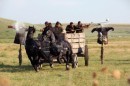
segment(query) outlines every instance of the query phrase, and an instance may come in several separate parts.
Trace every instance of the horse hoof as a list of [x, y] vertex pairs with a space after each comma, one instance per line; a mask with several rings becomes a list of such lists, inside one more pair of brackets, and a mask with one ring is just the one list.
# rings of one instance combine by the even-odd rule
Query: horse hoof
[[36, 72], [39, 72], [39, 67], [36, 67]]
[[55, 66], [51, 65], [49, 66], [52, 68]]
[[39, 72], [39, 70], [34, 70], [37, 72]]
[[41, 69], [42, 69], [42, 63], [41, 66], [40, 64], [38, 68]]
[[40, 67], [41, 68], [44, 66], [41, 64]]
[[67, 64], [66, 69], [66, 70], [70, 70], [69, 66]]
[[36, 72], [39, 72], [39, 67], [33, 66], [35, 67], [33, 67]]
[[39, 69], [37, 69], [37, 72], [39, 72]]
[[76, 65], [76, 68], [78, 68], [78, 62]]
[[77, 68], [78, 66], [78, 64], [74, 63], [76, 64], [72, 64], [72, 68]]

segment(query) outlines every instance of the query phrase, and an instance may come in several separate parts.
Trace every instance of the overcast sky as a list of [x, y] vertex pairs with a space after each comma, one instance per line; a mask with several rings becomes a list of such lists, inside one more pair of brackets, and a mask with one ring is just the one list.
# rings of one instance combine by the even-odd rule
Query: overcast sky
[[0, 17], [5, 18], [11, 19], [24, 22], [33, 23], [43, 23], [46, 21], [54, 22], [59, 21], [63, 23], [68, 23], [71, 21], [76, 22], [80, 20], [80, 21], [85, 22], [100, 22], [105, 21], [106, 18], [108, 18], [111, 24], [112, 23], [130, 23], [130, 0], [0, 0]]

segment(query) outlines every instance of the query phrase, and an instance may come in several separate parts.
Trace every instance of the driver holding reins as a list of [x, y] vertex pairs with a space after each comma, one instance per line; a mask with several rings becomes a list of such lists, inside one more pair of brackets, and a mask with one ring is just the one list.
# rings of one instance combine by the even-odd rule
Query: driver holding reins
[[63, 30], [62, 25], [61, 23], [57, 21], [54, 28], [51, 29], [51, 30], [54, 34], [56, 39], [60, 42], [63, 40], [62, 34]]

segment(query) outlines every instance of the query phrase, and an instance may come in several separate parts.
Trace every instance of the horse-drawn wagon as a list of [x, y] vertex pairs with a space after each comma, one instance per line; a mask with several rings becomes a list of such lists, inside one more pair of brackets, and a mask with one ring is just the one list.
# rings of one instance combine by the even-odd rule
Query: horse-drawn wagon
[[[62, 46], [61, 46], [61, 49], [59, 47], [56, 47], [61, 50], [58, 55], [56, 55], [56, 56], [58, 56], [58, 57], [56, 57], [58, 62], [58, 59], [61, 61], [62, 58], [64, 62], [71, 62], [73, 67], [77, 65], [78, 59], [77, 59], [77, 56], [75, 56], [77, 54], [79, 56], [80, 55], [81, 56], [81, 55], [84, 56], [85, 59], [85, 64], [87, 66], [88, 65], [88, 48], [85, 42], [87, 41], [85, 40], [85, 34], [84, 33], [63, 33], [63, 35], [65, 38], [69, 42], [69, 44], [65, 41], [63, 43], [61, 42], [61, 44]], [[51, 51], [50, 49], [49, 50], [47, 45], [44, 45], [42, 42], [41, 44], [43, 44], [44, 45], [44, 47], [41, 46], [41, 50], [44, 52], [44, 54], [46, 54], [46, 56], [50, 55]], [[21, 54], [21, 42], [20, 42], [20, 50], [19, 50], [19, 56], [18, 57], [19, 58], [19, 64], [21, 65], [22, 64], [22, 54]], [[45, 39], [44, 40], [45, 42], [44, 42], [45, 44], [50, 44], [50, 43], [46, 43], [46, 38], [50, 39], [48, 37], [45, 36], [45, 37], [44, 37]], [[26, 30], [26, 27], [22, 27], [23, 29], [22, 29], [24, 33], [27, 32], [25, 31]], [[14, 27], [14, 29], [16, 29], [17, 30], [18, 29], [19, 32], [21, 29], [20, 29], [21, 27], [20, 28], [19, 27], [17, 28], [17, 27]], [[71, 51], [70, 50], [71, 48], [70, 48], [70, 43], [72, 47], [73, 54], [72, 53], [70, 53]], [[67, 60], [68, 59], [68, 56], [72, 59], [70, 59], [71, 61]], [[72, 54], [72, 57], [70, 57], [70, 55], [69, 54]], [[59, 55], [62, 56], [60, 57], [61, 59], [59, 59]], [[34, 47], [35, 45], [39, 45], [34, 43]], [[57, 46], [60, 46], [60, 45], [57, 44]], [[9, 27], [9, 28], [13, 28], [13, 27]], [[52, 36], [52, 35], [48, 35], [48, 36]], [[67, 52], [69, 52], [69, 54], [67, 54]], [[66, 58], [66, 54], [67, 54], [67, 58]], [[42, 37], [41, 34], [39, 36], [41, 36]], [[38, 41], [41, 41], [38, 39]], [[39, 46], [36, 46], [36, 47], [39, 47]], [[55, 55], [52, 55], [52, 56], [55, 56]], [[15, 26], [17, 26], [17, 24]], [[20, 25], [18, 24], [18, 26]], [[34, 28], [33, 26], [32, 28]], [[66, 47], [64, 45], [66, 45]], [[64, 54], [66, 52], [66, 54]], [[49, 31], [48, 34], [49, 34]], [[52, 38], [54, 38], [52, 37]], [[63, 51], [61, 52], [61, 51]], [[60, 54], [60, 53], [62, 53]], [[67, 64], [68, 65], [68, 63]], [[21, 25], [21, 24], [20, 24]], [[39, 38], [39, 37], [38, 37]], [[52, 42], [51, 42], [52, 43]], [[63, 45], [62, 45], [63, 44]], [[54, 48], [53, 48], [54, 49]], [[65, 55], [65, 56], [64, 56]], [[63, 57], [63, 58], [62, 57]]]

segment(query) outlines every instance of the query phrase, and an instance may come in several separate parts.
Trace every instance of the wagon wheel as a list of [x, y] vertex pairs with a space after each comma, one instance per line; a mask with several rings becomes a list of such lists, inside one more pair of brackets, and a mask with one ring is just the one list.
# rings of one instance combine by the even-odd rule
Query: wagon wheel
[[84, 58], [85, 62], [85, 66], [88, 66], [88, 62], [89, 58], [88, 53], [88, 47], [89, 46], [85, 45]]
[[57, 57], [57, 62], [60, 64], [68, 62], [67, 61], [65, 57], [66, 56], [62, 56], [62, 58]]

